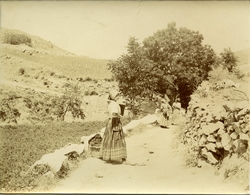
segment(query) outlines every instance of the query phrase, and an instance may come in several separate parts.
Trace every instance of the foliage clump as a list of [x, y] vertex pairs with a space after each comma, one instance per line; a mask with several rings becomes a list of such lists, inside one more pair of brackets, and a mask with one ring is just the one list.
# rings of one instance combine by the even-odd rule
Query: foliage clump
[[211, 47], [207, 45], [202, 45], [203, 36], [198, 32], [193, 31], [186, 28], [177, 29], [175, 23], [170, 23], [166, 29], [157, 31], [154, 35], [149, 37], [144, 40], [142, 46], [135, 37], [130, 37], [127, 48], [127, 54], [123, 55], [115, 61], [111, 61], [108, 65], [115, 78], [118, 82], [120, 90], [133, 101], [137, 96], [148, 97], [152, 97], [152, 94], [168, 94], [171, 105], [179, 95], [181, 101], [182, 107], [187, 108], [190, 96], [200, 83], [208, 77], [208, 73], [217, 63], [217, 56]]
[[0, 120], [4, 122], [10, 123], [12, 122], [17, 123], [17, 118], [20, 117], [21, 113], [19, 111], [17, 107], [17, 102], [20, 97], [15, 94], [8, 94], [10, 95], [6, 95], [1, 98], [0, 109]]
[[28, 46], [32, 47], [32, 42], [31, 38], [27, 35], [19, 33], [6, 33], [2, 39], [3, 39], [3, 43], [8, 44], [17, 45], [24, 44]]

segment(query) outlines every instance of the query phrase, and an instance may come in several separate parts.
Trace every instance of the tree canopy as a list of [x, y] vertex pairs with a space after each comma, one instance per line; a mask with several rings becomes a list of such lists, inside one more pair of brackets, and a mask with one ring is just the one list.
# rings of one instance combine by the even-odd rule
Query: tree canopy
[[139, 95], [148, 96], [155, 93], [162, 94], [167, 94], [170, 100], [171, 105], [176, 98], [176, 97], [180, 97], [181, 101], [183, 107], [187, 107], [190, 96], [192, 93], [202, 81], [208, 77], [208, 73], [216, 62], [217, 56], [211, 47], [207, 45], [202, 45], [203, 37], [200, 33], [184, 28], [177, 29], [175, 23], [170, 23], [166, 29], [157, 31], [155, 34], [145, 39], [142, 44], [138, 43], [137, 39], [130, 37], [127, 48], [127, 54], [123, 55], [115, 61], [109, 62], [109, 67], [118, 83], [121, 91], [126, 95], [131, 97]]
[[235, 68], [237, 66], [238, 58], [231, 50], [229, 47], [228, 49], [224, 49], [224, 51], [220, 53], [220, 61], [223, 67], [224, 68], [228, 70], [230, 72], [232, 72]]

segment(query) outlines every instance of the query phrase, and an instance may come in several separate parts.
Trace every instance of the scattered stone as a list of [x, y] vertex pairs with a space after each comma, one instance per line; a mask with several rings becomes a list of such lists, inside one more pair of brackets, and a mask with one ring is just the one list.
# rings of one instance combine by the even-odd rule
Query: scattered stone
[[210, 152], [205, 148], [204, 147], [201, 151], [201, 155], [206, 158], [209, 163], [213, 165], [217, 164], [218, 162], [218, 161], [211, 152]]
[[221, 137], [221, 141], [222, 145], [225, 150], [230, 151], [230, 150], [232, 147], [232, 140], [229, 134], [225, 133], [226, 134], [222, 134]]
[[208, 151], [216, 152], [215, 153], [217, 152], [216, 148], [216, 144], [212, 143], [209, 143], [204, 146], [208, 149]]
[[235, 133], [237, 132], [232, 132], [230, 135], [230, 137], [234, 140], [238, 139], [239, 138], [239, 134]]
[[200, 146], [204, 146], [206, 144], [207, 140], [207, 138], [205, 134], [203, 134], [200, 139], [199, 144]]
[[202, 128], [201, 132], [207, 135], [211, 134], [216, 131], [220, 129], [224, 129], [224, 124], [222, 122], [218, 121], [217, 123], [210, 123]]
[[103, 178], [103, 175], [100, 175], [96, 173], [95, 176], [97, 178]]
[[215, 135], [208, 135], [207, 140], [210, 142], [216, 142], [216, 140], [214, 136]]
[[232, 127], [233, 125], [233, 129], [236, 131], [234, 132], [240, 133], [241, 131], [239, 122], [233, 122]]
[[51, 180], [55, 178], [55, 176], [53, 172], [51, 171], [46, 172], [48, 173], [43, 174], [43, 178], [44, 177], [47, 179]]

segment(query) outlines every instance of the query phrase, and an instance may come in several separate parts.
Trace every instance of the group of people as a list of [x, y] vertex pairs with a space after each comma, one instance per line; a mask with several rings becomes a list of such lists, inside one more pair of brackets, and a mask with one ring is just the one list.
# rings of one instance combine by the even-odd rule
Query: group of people
[[[101, 145], [99, 154], [99, 158], [104, 160], [109, 163], [122, 163], [126, 161], [127, 155], [126, 143], [125, 139], [125, 135], [122, 128], [121, 118], [124, 113], [125, 102], [122, 101], [122, 98], [119, 92], [114, 90], [110, 92], [108, 99], [108, 120], [103, 137]], [[163, 97], [159, 97], [157, 100], [157, 106], [158, 108], [156, 112], [160, 113], [159, 125], [164, 128], [168, 128], [172, 124], [178, 124], [181, 109], [181, 105], [178, 99], [173, 103], [172, 108], [169, 104], [169, 100], [167, 96]]]
[[162, 128], [168, 128], [171, 124], [175, 124], [174, 125], [179, 123], [181, 119], [181, 104], [178, 98], [176, 100], [172, 105], [172, 107], [170, 106], [169, 101], [170, 101], [168, 97], [166, 96], [162, 97], [158, 97], [157, 100], [157, 105], [156, 114], [159, 113], [160, 113], [160, 117], [159, 124]]

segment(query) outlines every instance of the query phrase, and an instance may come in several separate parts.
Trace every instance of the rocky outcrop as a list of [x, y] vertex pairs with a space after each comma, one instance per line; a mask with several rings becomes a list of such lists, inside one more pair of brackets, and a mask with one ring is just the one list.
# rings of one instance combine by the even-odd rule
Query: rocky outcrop
[[64, 147], [60, 149], [56, 150], [52, 153], [50, 153], [43, 155], [41, 159], [35, 162], [30, 168], [27, 173], [29, 173], [35, 176], [39, 176], [41, 175], [47, 177], [47, 176], [52, 177], [57, 176], [61, 177], [63, 175], [67, 174], [67, 173], [69, 169], [69, 162], [78, 158], [83, 153], [85, 149], [85, 145], [83, 144], [69, 144]]

